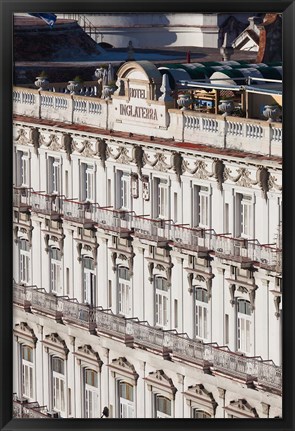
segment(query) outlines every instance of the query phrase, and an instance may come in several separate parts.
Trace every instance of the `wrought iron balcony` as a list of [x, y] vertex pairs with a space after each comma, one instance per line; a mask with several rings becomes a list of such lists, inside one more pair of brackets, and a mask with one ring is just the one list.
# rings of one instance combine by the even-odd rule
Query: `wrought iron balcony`
[[37, 192], [31, 191], [31, 207], [33, 212], [49, 215], [53, 219], [60, 219], [63, 212], [63, 207], [64, 197], [56, 194], [46, 194], [42, 192]]
[[251, 381], [255, 380], [257, 385], [268, 387], [278, 391], [282, 390], [282, 369], [271, 361], [264, 361], [259, 357], [247, 357], [231, 351], [225, 346], [219, 346], [215, 343], [206, 344], [198, 340], [189, 338], [187, 334], [179, 333], [175, 330], [165, 330], [151, 326], [145, 321], [140, 321], [136, 318], [131, 319], [116, 315], [110, 310], [79, 303], [76, 299], [63, 296], [56, 296], [35, 287], [26, 287], [15, 284], [14, 289], [14, 302], [18, 305], [24, 306], [25, 302], [30, 303], [32, 312], [38, 314], [46, 315], [66, 324], [73, 324], [85, 329], [94, 334], [98, 333], [110, 337], [115, 338], [129, 346], [135, 348], [147, 349], [156, 354], [160, 354], [165, 358], [172, 357], [204, 367], [205, 363], [212, 373], [217, 371], [227, 376], [247, 381], [251, 375]]
[[54, 417], [58, 417], [58, 413], [52, 413], [48, 411], [47, 406], [40, 406], [38, 402], [30, 402], [25, 399], [19, 399], [14, 393], [13, 398], [13, 418], [17, 418], [50, 419]]
[[13, 190], [13, 206], [18, 208], [20, 212], [28, 212], [31, 206], [31, 193], [32, 189], [25, 187], [14, 187]]
[[170, 222], [165, 222], [167, 221], [157, 219], [157, 220], [134, 215], [132, 222], [134, 232], [134, 236], [154, 242], [159, 246], [166, 246], [168, 242], [170, 237], [169, 232], [171, 226]]
[[134, 236], [155, 243], [158, 247], [165, 246], [169, 243], [176, 247], [196, 251], [199, 255], [211, 253], [220, 258], [232, 260], [238, 262], [243, 266], [256, 265], [271, 271], [282, 272], [282, 250], [274, 244], [261, 244], [255, 239], [236, 238], [228, 234], [217, 234], [213, 229], [191, 228], [184, 225], [175, 224], [171, 221], [153, 219], [136, 215], [133, 211], [116, 210], [111, 207], [100, 207], [97, 203], [83, 202], [66, 199], [62, 196], [45, 194], [27, 189], [14, 188], [14, 201], [19, 205], [34, 212], [46, 214], [53, 218], [69, 220], [76, 223], [81, 223], [85, 228], [94, 227], [115, 233], [122, 237]]

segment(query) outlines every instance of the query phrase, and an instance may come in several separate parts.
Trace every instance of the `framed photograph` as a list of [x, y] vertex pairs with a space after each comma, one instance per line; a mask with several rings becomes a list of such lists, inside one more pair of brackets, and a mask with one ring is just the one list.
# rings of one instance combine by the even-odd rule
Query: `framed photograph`
[[294, 430], [294, 251], [294, 75], [294, 1], [226, 2], [107, 2], [18, 2], [1, 0], [1, 20], [1, 200], [1, 430], [50, 429], [113, 430], [130, 429]]

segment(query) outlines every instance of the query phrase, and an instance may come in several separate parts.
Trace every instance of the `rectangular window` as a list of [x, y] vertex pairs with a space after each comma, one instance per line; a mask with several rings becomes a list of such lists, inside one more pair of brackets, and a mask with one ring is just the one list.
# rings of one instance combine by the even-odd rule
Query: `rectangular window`
[[96, 302], [95, 294], [96, 284], [96, 279], [94, 267], [94, 263], [92, 258], [84, 257], [83, 260], [83, 302], [86, 304], [90, 304], [94, 306]]
[[195, 328], [196, 336], [205, 340], [208, 338], [208, 293], [205, 289], [197, 288], [195, 293], [196, 297], [195, 314]]
[[30, 260], [29, 243], [27, 240], [21, 239], [19, 245], [19, 252], [20, 272], [20, 282], [25, 283], [29, 283], [30, 275]]
[[204, 186], [194, 186], [194, 194], [193, 217], [193, 223], [194, 227], [198, 227], [209, 228], [209, 201], [209, 188]]
[[98, 410], [99, 406], [98, 383], [98, 379], [97, 372], [90, 370], [84, 370], [84, 376], [85, 392], [84, 396], [85, 406], [85, 418], [97, 418], [99, 413]]
[[18, 151], [17, 152], [17, 185], [19, 186], [23, 186], [28, 187], [30, 186], [29, 175], [29, 156], [28, 152]]
[[70, 281], [69, 268], [66, 268], [66, 294], [69, 295], [70, 295]]
[[251, 196], [241, 194], [237, 194], [236, 198], [237, 200], [237, 236], [240, 236], [244, 238], [249, 238], [252, 236], [253, 216], [253, 201]]
[[53, 194], [61, 194], [61, 175], [60, 158], [50, 157], [48, 159], [48, 193]]
[[119, 400], [120, 418], [134, 418], [134, 390], [133, 386], [127, 383], [123, 382], [119, 382]]
[[168, 204], [169, 206], [168, 199], [168, 184], [167, 180], [161, 179], [155, 179], [155, 202], [154, 207], [155, 217], [157, 218], [166, 219], [170, 218], [168, 216], [169, 209]]
[[112, 282], [110, 279], [108, 282], [108, 307], [112, 307]]
[[169, 321], [168, 317], [169, 309], [169, 304], [168, 287], [167, 280], [161, 277], [156, 277], [155, 280], [155, 324], [163, 327], [167, 326]]
[[51, 253], [50, 258], [50, 276], [51, 292], [55, 294], [62, 295], [63, 293], [62, 285], [61, 268], [61, 255], [60, 250], [59, 250], [55, 248], [51, 248], [50, 253]]
[[225, 331], [224, 338], [224, 343], [227, 344], [229, 343], [229, 315], [227, 314], [225, 314], [225, 328], [224, 333]]
[[247, 354], [251, 354], [251, 346], [250, 342], [251, 338], [251, 322], [252, 318], [251, 313], [251, 307], [249, 302], [245, 300], [239, 299], [237, 306], [238, 310], [237, 321], [237, 350]]
[[171, 417], [171, 400], [165, 397], [157, 395], [155, 395], [155, 403], [156, 417], [159, 418], [167, 418]]
[[174, 193], [174, 222], [176, 223], [178, 219], [178, 194], [176, 193]]
[[31, 347], [27, 346], [21, 346], [22, 364], [22, 395], [26, 398], [31, 400], [34, 398], [33, 381], [34, 383], [33, 376], [33, 350]]
[[87, 201], [94, 202], [95, 191], [94, 184], [95, 186], [94, 166], [83, 163], [81, 165], [81, 200], [83, 201]]
[[251, 324], [249, 320], [244, 318], [239, 317], [238, 320], [238, 350], [245, 353], [250, 353], [250, 328]]
[[107, 205], [110, 206], [112, 205], [112, 181], [113, 180], [109, 179], [107, 181]]
[[67, 169], [65, 172], [65, 194], [68, 199], [69, 196], [69, 174]]
[[127, 268], [119, 267], [118, 270], [118, 312], [128, 317], [132, 317], [132, 291], [131, 287], [129, 270]]
[[65, 386], [64, 365], [64, 361], [59, 358], [53, 357], [52, 360], [52, 400], [53, 410], [63, 413], [65, 413]]
[[224, 214], [224, 231], [225, 233], [229, 233], [230, 232], [229, 227], [229, 204], [227, 203], [225, 203]]
[[174, 303], [174, 327], [177, 328], [178, 326], [178, 302], [175, 298]]
[[130, 209], [130, 196], [131, 192], [130, 187], [130, 176], [128, 173], [124, 172], [118, 171], [119, 181], [119, 194], [120, 192], [119, 201], [119, 208], [125, 209], [128, 210]]

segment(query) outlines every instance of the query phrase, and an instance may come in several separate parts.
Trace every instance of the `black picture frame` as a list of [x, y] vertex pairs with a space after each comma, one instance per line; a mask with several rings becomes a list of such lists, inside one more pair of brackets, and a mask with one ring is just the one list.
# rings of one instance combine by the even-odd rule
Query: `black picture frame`
[[[244, 1], [228, 0], [224, 2], [210, 0], [202, 1], [151, 0], [147, 3], [137, 0], [105, 1], [89, 0], [82, 2], [76, 0], [18, 1], [0, 0], [1, 9], [1, 33], [0, 44], [1, 66], [0, 95], [1, 110], [0, 177], [0, 203], [1, 207], [0, 220], [0, 235], [1, 247], [0, 270], [1, 281], [0, 300], [1, 311], [0, 316], [1, 346], [0, 355], [0, 394], [1, 398], [0, 415], [1, 430], [70, 430], [80, 429], [85, 431], [94, 429], [105, 430], [137, 430], [141, 428], [149, 430], [172, 429], [194, 429], [219, 430], [223, 429], [244, 430], [269, 430], [274, 429], [287, 431], [295, 429], [294, 398], [295, 385], [293, 364], [295, 360], [294, 349], [294, 310], [295, 306], [294, 295], [295, 269], [294, 248], [295, 240], [294, 221], [295, 217], [294, 210], [295, 157], [294, 150], [295, 141], [293, 124], [295, 116], [294, 111], [295, 100], [294, 96], [295, 58], [294, 51], [295, 29], [295, 7], [294, 0], [276, 0]], [[283, 206], [284, 210], [283, 221], [283, 277], [284, 281], [283, 356], [283, 419], [230, 420], [216, 419], [198, 422], [192, 419], [136, 419], [132, 420], [116, 419], [57, 419], [53, 420], [23, 419], [12, 419], [12, 267], [12, 118], [12, 106], [13, 42], [12, 33], [13, 13], [23, 12], [154, 12], [245, 12], [250, 11], [259, 12], [283, 12], [283, 109], [284, 115], [283, 138]]]

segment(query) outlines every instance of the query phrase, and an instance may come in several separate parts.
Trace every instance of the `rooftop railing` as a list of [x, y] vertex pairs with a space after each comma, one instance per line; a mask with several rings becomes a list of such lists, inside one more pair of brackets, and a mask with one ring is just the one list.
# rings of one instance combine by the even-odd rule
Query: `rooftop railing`
[[[123, 237], [135, 236], [150, 241], [156, 242], [158, 246], [166, 246], [168, 242], [175, 246], [203, 253], [214, 253], [217, 257], [236, 261], [242, 264], [257, 264], [261, 267], [272, 271], [281, 272], [282, 268], [282, 250], [274, 244], [261, 244], [254, 239], [235, 238], [229, 234], [217, 234], [214, 230], [197, 227], [191, 228], [185, 225], [174, 224], [171, 220], [167, 221], [138, 216], [133, 211], [117, 210], [110, 207], [100, 207], [97, 203], [83, 202], [66, 199], [62, 196], [45, 194], [40, 192], [34, 192], [29, 190], [27, 192], [23, 191], [26, 206], [35, 212], [48, 214], [53, 218], [61, 218], [82, 224], [86, 227], [92, 226], [109, 231], [114, 232]], [[16, 188], [14, 192], [14, 199], [20, 201], [20, 189]]]
[[126, 343], [126, 339], [132, 347], [146, 348], [161, 354], [165, 357], [169, 355], [182, 360], [195, 363], [202, 366], [206, 363], [214, 370], [235, 378], [247, 380], [249, 376], [255, 379], [259, 385], [281, 390], [282, 384], [282, 369], [271, 361], [264, 361], [259, 357], [247, 357], [231, 351], [226, 347], [221, 347], [214, 343], [206, 344], [198, 340], [189, 338], [187, 334], [179, 333], [175, 330], [165, 330], [151, 326], [145, 321], [140, 321], [136, 318], [127, 318], [114, 314], [111, 310], [80, 303], [75, 299], [63, 296], [57, 296], [35, 287], [25, 287], [14, 283], [14, 302], [21, 306], [23, 301], [18, 300], [20, 296], [30, 305], [33, 313], [47, 315], [52, 318], [59, 316], [60, 322], [74, 324], [88, 330], [92, 333], [97, 332], [116, 338]]
[[[224, 116], [213, 113], [205, 113], [192, 110], [181, 110], [171, 109], [167, 106], [168, 127], [166, 131], [154, 130], [159, 138], [169, 139], [173, 136], [176, 141], [181, 141], [207, 145], [222, 148], [235, 148], [239, 150], [282, 157], [282, 124], [278, 122], [267, 122], [266, 120], [240, 117]], [[62, 92], [66, 90], [66, 83], [55, 84], [47, 91], [21, 87], [13, 87], [13, 113], [17, 115], [23, 115], [41, 119], [59, 121], [70, 124], [77, 124], [102, 128], [106, 130], [138, 132], [140, 122], [135, 122], [134, 126], [128, 122], [126, 131], [122, 124], [125, 120], [114, 121], [118, 115], [117, 107], [112, 100], [97, 98], [97, 82], [90, 82], [81, 89], [81, 94], [66, 94]], [[150, 136], [151, 130], [147, 132], [146, 123], [141, 134]], [[155, 105], [156, 110], [159, 105]]]

